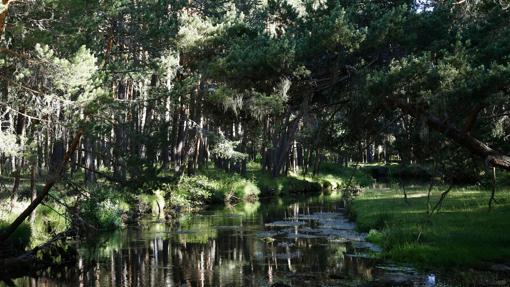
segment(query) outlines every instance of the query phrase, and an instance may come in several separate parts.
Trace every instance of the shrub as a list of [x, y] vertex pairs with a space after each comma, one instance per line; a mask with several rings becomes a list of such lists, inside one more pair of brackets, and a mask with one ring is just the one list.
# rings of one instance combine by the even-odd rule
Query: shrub
[[113, 229], [122, 226], [123, 223], [121, 217], [123, 210], [120, 208], [119, 204], [109, 199], [102, 201], [98, 201], [93, 199], [89, 199], [81, 204], [81, 216], [87, 223], [91, 224], [96, 227], [102, 229]]
[[371, 229], [366, 237], [366, 240], [373, 243], [379, 243], [383, 242], [383, 237], [384, 239], [383, 233], [377, 230], [373, 229]]
[[247, 200], [252, 201], [258, 197], [260, 193], [261, 193], [259, 188], [252, 181], [244, 179], [243, 179], [235, 181], [231, 184], [231, 188], [238, 199]]
[[213, 197], [215, 185], [213, 181], [205, 176], [197, 176], [193, 177], [183, 177], [178, 185], [174, 184], [165, 184], [156, 192], [164, 195], [165, 201], [169, 207], [176, 207], [188, 209], [194, 209], [214, 201]]
[[139, 200], [147, 209], [144, 211], [148, 213], [152, 212], [153, 215], [160, 215], [163, 210], [164, 210], [165, 204], [164, 199], [161, 195], [161, 192], [156, 191], [154, 194], [143, 194], [138, 197]]
[[204, 176], [197, 176], [193, 177], [187, 177], [183, 180], [181, 182], [178, 187], [178, 193], [183, 195], [193, 206], [197, 206], [201, 205], [205, 203], [209, 203], [212, 197], [213, 192], [214, 188], [214, 183], [208, 178]]
[[80, 204], [80, 216], [88, 223], [100, 229], [113, 229], [123, 225], [121, 214], [125, 211], [127, 211], [123, 200], [120, 198], [119, 193], [114, 190], [106, 188], [101, 189], [93, 189], [90, 191], [91, 195], [84, 201]]

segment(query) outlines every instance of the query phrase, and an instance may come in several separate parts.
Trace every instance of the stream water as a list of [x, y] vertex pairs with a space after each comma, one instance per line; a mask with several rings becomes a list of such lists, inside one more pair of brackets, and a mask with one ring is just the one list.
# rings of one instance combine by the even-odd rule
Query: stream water
[[197, 214], [183, 215], [179, 222], [171, 226], [157, 220], [145, 220], [138, 226], [99, 236], [93, 243], [76, 242], [80, 255], [78, 266], [55, 273], [42, 273], [39, 278], [24, 277], [11, 281], [17, 286], [272, 286], [360, 286], [368, 283], [383, 286], [401, 285], [410, 286], [438, 286], [439, 282], [433, 274], [421, 274], [410, 268], [388, 265], [371, 258], [370, 254], [380, 251], [378, 247], [366, 242], [363, 235], [354, 230], [354, 224], [348, 221], [339, 194], [291, 200], [275, 199], [269, 202], [240, 205], [228, 208], [210, 209]]

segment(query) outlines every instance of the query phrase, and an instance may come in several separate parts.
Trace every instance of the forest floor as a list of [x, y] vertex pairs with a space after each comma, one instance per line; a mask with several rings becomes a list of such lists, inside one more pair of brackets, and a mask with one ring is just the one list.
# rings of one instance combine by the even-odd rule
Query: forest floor
[[[403, 191], [398, 188], [392, 188], [370, 189], [354, 199], [350, 208], [351, 215], [355, 220], [360, 231], [369, 232], [368, 239], [373, 242], [380, 244], [384, 250], [382, 256], [399, 263], [411, 263], [423, 268], [446, 268], [465, 267], [490, 268], [496, 263], [508, 263], [510, 258], [510, 220], [510, 187], [500, 187], [496, 194], [496, 202], [490, 211], [488, 206], [490, 191], [475, 187], [469, 188], [456, 187], [451, 190], [443, 202], [441, 209], [432, 215], [427, 214], [427, 199], [428, 187], [416, 186], [407, 188], [408, 200], [404, 200]], [[436, 204], [447, 187], [433, 188], [430, 202], [432, 207]]]

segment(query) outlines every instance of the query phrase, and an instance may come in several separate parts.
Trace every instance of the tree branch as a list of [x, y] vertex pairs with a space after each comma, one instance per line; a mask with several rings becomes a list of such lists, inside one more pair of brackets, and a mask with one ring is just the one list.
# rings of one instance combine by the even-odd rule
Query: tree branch
[[483, 142], [459, 129], [451, 123], [440, 119], [426, 110], [413, 104], [408, 103], [397, 98], [387, 97], [386, 100], [391, 106], [401, 109], [404, 113], [416, 118], [423, 118], [429, 127], [441, 133], [459, 145], [467, 149], [474, 154], [481, 157], [487, 164], [490, 164], [495, 167], [510, 171], [510, 156], [504, 154], [493, 149]]

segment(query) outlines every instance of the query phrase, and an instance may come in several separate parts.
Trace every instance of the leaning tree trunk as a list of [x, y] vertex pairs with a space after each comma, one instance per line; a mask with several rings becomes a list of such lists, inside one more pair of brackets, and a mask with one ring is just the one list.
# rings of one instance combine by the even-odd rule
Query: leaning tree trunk
[[276, 177], [281, 174], [282, 168], [283, 168], [289, 153], [292, 142], [293, 143], [295, 135], [297, 131], [299, 126], [299, 122], [302, 116], [303, 115], [298, 115], [295, 119], [290, 120], [290, 114], [289, 114], [284, 128], [281, 136], [278, 142], [278, 145], [275, 151], [275, 156], [273, 157], [272, 174], [273, 177]]
[[510, 156], [504, 154], [493, 149], [470, 134], [458, 128], [451, 123], [440, 119], [424, 109], [394, 98], [387, 98], [387, 100], [391, 105], [401, 109], [405, 113], [410, 115], [416, 118], [420, 118], [424, 119], [428, 126], [437, 131], [442, 133], [457, 144], [465, 148], [474, 154], [481, 157], [486, 163], [498, 168], [510, 171]]
[[70, 145], [68, 150], [65, 154], [64, 158], [58, 169], [53, 173], [49, 175], [45, 185], [42, 191], [21, 214], [5, 229], [0, 233], [0, 242], [3, 242], [11, 236], [15, 231], [24, 221], [36, 208], [46, 197], [51, 189], [59, 180], [63, 176], [70, 158], [77, 148], [79, 146], [80, 140], [83, 134], [83, 130], [81, 128], [77, 133]]

